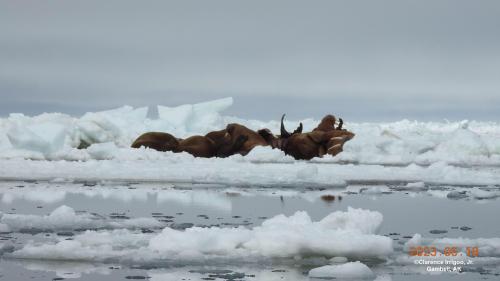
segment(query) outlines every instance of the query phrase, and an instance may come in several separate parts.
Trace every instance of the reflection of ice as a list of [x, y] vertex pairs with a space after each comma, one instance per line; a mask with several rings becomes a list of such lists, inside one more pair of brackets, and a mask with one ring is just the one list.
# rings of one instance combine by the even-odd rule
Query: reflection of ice
[[113, 271], [110, 269], [110, 265], [96, 265], [91, 263], [79, 262], [55, 261], [31, 260], [18, 260], [17, 262], [21, 264], [24, 268], [28, 270], [35, 271], [54, 272], [58, 277], [68, 279], [74, 279], [81, 278], [85, 274], [89, 274], [94, 273], [102, 275], [108, 275]]
[[157, 203], [165, 203], [172, 202], [179, 203], [186, 206], [198, 206], [205, 207], [213, 209], [226, 211], [229, 212], [232, 208], [232, 204], [229, 198], [223, 193], [215, 191], [201, 190], [194, 191], [188, 190], [180, 190], [171, 189], [167, 190], [162, 190], [158, 191], [157, 196]]
[[2, 203], [7, 204], [12, 204], [16, 200], [25, 200], [33, 202], [37, 202], [49, 204], [56, 203], [64, 200], [66, 196], [66, 192], [62, 190], [58, 190], [42, 188], [37, 188], [36, 190], [18, 189], [11, 189], [1, 192], [1, 198]]
[[98, 188], [80, 190], [81, 194], [91, 198], [95, 198], [110, 199], [117, 200], [123, 202], [128, 202], [135, 201], [146, 202], [148, 198], [148, 194], [155, 192], [151, 190], [137, 189], [129, 189], [125, 187], [116, 188], [112, 188], [99, 186]]

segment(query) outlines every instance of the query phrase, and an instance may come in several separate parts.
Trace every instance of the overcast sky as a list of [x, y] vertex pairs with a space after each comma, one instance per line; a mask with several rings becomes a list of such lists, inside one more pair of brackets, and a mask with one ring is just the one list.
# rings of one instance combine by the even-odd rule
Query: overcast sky
[[11, 112], [21, 112], [32, 115], [47, 111], [56, 111], [78, 115], [84, 112], [110, 108], [127, 104], [135, 106], [154, 105], [176, 105], [229, 96], [235, 97], [235, 104], [229, 113], [243, 117], [264, 119], [277, 118], [285, 111], [293, 118], [318, 117], [326, 113], [333, 113], [355, 121], [411, 119], [431, 120], [486, 119], [500, 121], [500, 0], [419, 0], [271, 1], [193, 1], [189, 0], [169, 1], [86, 0], [80, 1], [0, 0], [0, 115], [4, 116]]

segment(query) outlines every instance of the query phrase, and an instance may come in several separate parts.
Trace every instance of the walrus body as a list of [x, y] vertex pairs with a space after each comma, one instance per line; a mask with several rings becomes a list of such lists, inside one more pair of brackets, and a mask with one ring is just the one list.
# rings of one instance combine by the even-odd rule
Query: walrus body
[[167, 133], [161, 132], [147, 132], [138, 137], [132, 144], [131, 147], [134, 148], [146, 147], [160, 151], [172, 151], [178, 147], [180, 138], [179, 140], [172, 135]]
[[259, 133], [252, 130], [242, 125], [233, 123], [235, 124], [229, 124], [226, 128], [226, 130], [231, 137], [233, 142], [234, 141], [244, 135], [247, 139], [240, 148], [237, 152], [242, 155], [247, 155], [254, 147], [259, 146], [265, 146], [269, 145], [263, 137]]
[[327, 154], [334, 156], [341, 152], [342, 152], [344, 143], [354, 137], [354, 133], [348, 131], [342, 128], [343, 122], [340, 118], [339, 126], [335, 127], [336, 119], [333, 115], [329, 115], [325, 116], [317, 127], [310, 132], [302, 133], [302, 123], [293, 133], [289, 133], [285, 128], [283, 124], [284, 114], [281, 121], [281, 135], [277, 137], [265, 132], [261, 132], [273, 148], [278, 148], [285, 152], [285, 154], [290, 155], [296, 159], [309, 160], [315, 157], [321, 157]]
[[179, 139], [167, 133], [155, 132], [146, 133], [138, 137], [132, 145], [133, 148], [146, 147], [161, 151], [183, 152], [187, 152], [196, 157], [227, 157], [236, 154], [246, 155], [252, 149], [258, 145], [267, 145], [266, 141], [258, 134], [252, 130], [240, 124], [229, 124], [224, 130], [208, 132], [205, 136], [197, 135], [189, 137], [185, 139]]
[[171, 134], [159, 132], [150, 132], [142, 135], [131, 144], [133, 148], [146, 147], [161, 151], [183, 152], [187, 152], [196, 157], [227, 157], [236, 154], [246, 155], [257, 146], [270, 146], [281, 150], [297, 159], [309, 160], [315, 157], [321, 157], [327, 154], [334, 156], [342, 151], [344, 143], [354, 137], [354, 133], [348, 131], [342, 128], [343, 120], [339, 118], [339, 123], [336, 128], [336, 118], [332, 115], [325, 116], [313, 131], [302, 133], [303, 127], [301, 122], [296, 130], [290, 133], [285, 129], [283, 122], [285, 115], [283, 115], [281, 121], [281, 134], [278, 136], [273, 135], [268, 129], [262, 129], [256, 132], [240, 124], [233, 123], [227, 125], [225, 129], [217, 131], [210, 132], [203, 136], [199, 135], [192, 136], [185, 139], [176, 138]]
[[283, 148], [283, 151], [287, 154], [292, 156], [296, 159], [310, 160], [315, 157], [321, 157], [327, 154], [334, 156], [343, 151], [343, 144], [354, 137], [353, 133], [345, 131], [332, 131], [328, 132], [318, 131], [313, 131], [313, 132], [297, 134], [290, 136], [287, 140], [286, 144]]

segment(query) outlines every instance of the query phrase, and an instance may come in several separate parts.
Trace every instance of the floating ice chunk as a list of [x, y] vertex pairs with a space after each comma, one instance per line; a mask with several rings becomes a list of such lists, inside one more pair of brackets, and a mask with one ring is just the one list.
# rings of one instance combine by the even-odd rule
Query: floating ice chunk
[[334, 229], [354, 231], [365, 234], [373, 234], [377, 232], [383, 220], [383, 217], [381, 213], [374, 211], [359, 209], [348, 207], [347, 212], [343, 212], [339, 211], [332, 213], [324, 218], [319, 222], [323, 227], [327, 229], [329, 228]]
[[389, 192], [390, 190], [388, 186], [384, 185], [379, 185], [375, 186], [355, 186], [350, 188], [350, 190], [354, 190], [358, 189], [358, 192], [363, 193], [361, 194], [376, 195], [381, 194], [385, 192]]
[[[87, 231], [82, 234], [75, 235], [71, 244], [63, 241], [55, 243], [49, 241], [45, 244], [30, 243], [12, 254], [13, 257], [23, 258], [58, 259], [70, 259], [101, 261], [107, 259], [132, 260], [148, 263], [158, 260], [192, 261], [214, 259], [256, 259], [279, 258], [295, 258], [317, 256], [329, 257], [338, 256], [367, 258], [386, 257], [393, 251], [391, 238], [372, 234], [365, 234], [367, 228], [355, 229], [356, 223], [346, 223], [336, 226], [332, 220], [326, 227], [324, 222], [313, 222], [306, 212], [298, 212], [290, 217], [282, 215], [264, 221], [262, 225], [252, 228], [226, 228], [214, 227], [208, 228], [194, 227], [188, 228], [184, 231], [177, 230], [167, 227], [159, 234], [145, 234], [127, 230], [99, 231]], [[372, 217], [363, 212], [358, 212], [354, 209], [348, 209], [346, 219], [356, 220], [359, 224], [364, 219], [367, 225]]]
[[492, 199], [500, 196], [500, 195], [498, 191], [488, 191], [478, 188], [480, 187], [476, 187], [470, 190], [470, 194], [476, 199]]
[[348, 262], [348, 259], [345, 257], [334, 257], [330, 259], [330, 262], [334, 264], [340, 263], [344, 263]]
[[[392, 251], [392, 244], [380, 236], [372, 234], [374, 233], [367, 234], [369, 229], [374, 229], [374, 223], [369, 221], [375, 217], [382, 216], [368, 214], [367, 211], [349, 208], [347, 212], [335, 212], [318, 222], [312, 222], [309, 216], [304, 212], [298, 212], [294, 215], [288, 218], [282, 215], [277, 216], [264, 222], [261, 227], [254, 228], [255, 236], [244, 245], [267, 256], [285, 256], [308, 255], [315, 254], [329, 256], [364, 256], [368, 253], [373, 256], [384, 256]], [[359, 252], [360, 248], [357, 247], [364, 247], [369, 250], [363, 253]], [[366, 226], [361, 226], [363, 221]]]
[[163, 225], [160, 222], [152, 218], [138, 218], [119, 220], [106, 219], [97, 215], [86, 213], [77, 213], [73, 208], [63, 205], [52, 211], [49, 215], [42, 216], [36, 215], [12, 214], [4, 214], [0, 219], [0, 223], [7, 225], [12, 231], [18, 231], [24, 229], [51, 230], [70, 230], [77, 229], [100, 228], [157, 228]]
[[114, 257], [115, 252], [110, 245], [100, 245], [96, 248], [87, 247], [81, 243], [83, 242], [72, 240], [63, 240], [53, 245], [51, 244], [43, 244], [39, 245], [29, 244], [22, 248], [22, 249], [15, 252], [13, 254], [21, 258], [45, 259], [56, 260], [74, 260], [78, 261], [89, 260], [102, 260]]
[[401, 189], [418, 190], [426, 190], [428, 189], [425, 184], [424, 182], [409, 182], [411, 183], [407, 183], [405, 186], [401, 187]]
[[165, 228], [160, 235], [154, 237], [150, 240], [149, 249], [155, 252], [159, 252], [163, 255], [179, 255], [185, 257], [208, 255], [228, 255], [241, 253], [243, 250], [241, 245], [251, 237], [251, 231], [243, 228], [232, 228], [228, 229], [218, 228], [203, 228], [193, 227], [182, 231], [176, 230], [169, 228]]
[[371, 279], [375, 278], [375, 276], [368, 266], [358, 261], [337, 265], [328, 265], [312, 269], [309, 272], [309, 276], [315, 278], [325, 278], [348, 279]]
[[416, 232], [412, 238], [405, 243], [405, 249], [407, 252], [409, 248], [415, 246], [420, 246], [422, 242], [422, 235], [417, 233]]
[[13, 214], [4, 214], [1, 219], [2, 223], [6, 224], [14, 230], [18, 230], [27, 228], [46, 229], [68, 229], [79, 226], [90, 227], [92, 225], [92, 220], [90, 215], [82, 215], [78, 216], [72, 208], [62, 205], [47, 216]]

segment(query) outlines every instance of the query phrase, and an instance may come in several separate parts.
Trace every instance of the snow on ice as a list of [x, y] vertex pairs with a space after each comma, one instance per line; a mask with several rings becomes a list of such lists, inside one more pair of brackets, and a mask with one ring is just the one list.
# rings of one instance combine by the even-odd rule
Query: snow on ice
[[123, 220], [117, 220], [107, 219], [94, 214], [84, 212], [79, 214], [73, 209], [67, 206], [63, 205], [46, 215], [42, 216], [38, 215], [10, 214], [2, 214], [0, 211], [0, 231], [2, 228], [12, 231], [16, 231], [34, 229], [38, 231], [45, 231], [49, 230], [54, 231], [63, 230], [107, 228], [158, 228], [162, 226], [160, 222], [153, 218], [134, 218]]
[[[253, 129], [268, 128], [278, 133], [280, 111], [274, 121], [247, 120], [221, 115], [223, 111], [232, 105], [233, 98], [226, 98], [197, 104], [172, 107], [158, 106], [158, 119], [147, 118], [148, 107], [134, 108], [127, 106], [107, 111], [86, 113], [80, 118], [58, 113], [47, 113], [32, 117], [13, 112], [9, 117], [0, 119], [0, 158], [5, 159], [19, 158], [25, 159], [74, 160], [109, 159], [124, 157], [116, 154], [129, 154], [130, 158], [143, 157], [144, 151], [136, 153], [128, 147], [140, 134], [149, 131], [164, 131], [180, 137], [196, 134], [201, 134], [224, 128], [227, 123], [238, 122]], [[317, 161], [326, 162], [346, 162], [372, 164], [390, 164], [407, 165], [412, 163], [429, 164], [440, 162], [462, 165], [500, 164], [500, 145], [497, 140], [500, 136], [500, 124], [493, 122], [421, 122], [405, 120], [391, 123], [352, 123], [346, 120], [346, 128], [356, 133], [356, 137], [345, 146], [345, 151], [337, 157], [329, 157]], [[249, 156], [255, 161], [278, 162], [282, 161], [291, 162], [290, 158], [268, 148], [259, 148]], [[308, 119], [287, 121], [287, 126], [295, 127], [300, 121], [304, 123], [305, 130], [313, 129], [319, 120]], [[107, 143], [90, 149], [77, 150], [92, 145]], [[170, 158], [171, 154], [162, 154], [166, 158]]]
[[[271, 121], [248, 120], [222, 115], [223, 111], [232, 105], [232, 97], [197, 104], [172, 107], [158, 106], [158, 118], [148, 118], [148, 107], [134, 108], [128, 106], [101, 112], [89, 112], [78, 118], [58, 113], [47, 113], [32, 117], [15, 113], [0, 120], [0, 179], [7, 180], [37, 179], [42, 180], [121, 180], [227, 184], [239, 186], [259, 185], [264, 186], [344, 186], [350, 182], [405, 182], [407, 189], [426, 189], [431, 184], [467, 185], [474, 186], [495, 185], [500, 182], [498, 170], [500, 163], [500, 124], [493, 122], [421, 122], [405, 120], [391, 123], [352, 123], [346, 120], [345, 127], [356, 133], [356, 137], [344, 145], [344, 152], [334, 157], [328, 156], [310, 161], [297, 161], [278, 150], [274, 150], [269, 147], [257, 147], [246, 156], [236, 155], [223, 159], [200, 159], [185, 153], [160, 152], [149, 149], [131, 149], [130, 144], [141, 134], [148, 131], [163, 131], [182, 137], [224, 128], [228, 123], [237, 122], [254, 129], [268, 128], [275, 132], [279, 131], [279, 112], [276, 119]], [[319, 120], [308, 119], [287, 121], [285, 126], [293, 128], [301, 121], [306, 131], [315, 127]], [[490, 195], [481, 194], [481, 190], [475, 190], [477, 199]]]
[[[376, 231], [382, 222], [382, 215], [376, 211], [348, 208], [347, 212], [337, 211], [316, 222], [312, 221], [308, 214], [300, 211], [289, 217], [278, 215], [263, 222], [261, 226], [250, 228], [191, 227], [183, 231], [166, 227], [159, 233], [145, 233], [123, 229], [93, 231], [89, 230], [74, 236], [72, 240], [61, 239], [55, 242], [29, 242], [21, 248], [7, 254], [8, 257], [50, 260], [54, 259], [98, 261], [110, 261], [115, 260], [141, 262], [172, 261], [199, 261], [207, 258], [216, 259], [237, 259], [241, 260], [274, 258], [297, 259], [301, 257], [320, 256], [331, 257], [338, 256], [361, 259], [372, 258], [385, 258], [393, 252], [392, 240], [386, 236], [376, 235]], [[61, 207], [47, 217], [6, 220], [7, 225], [11, 223], [17, 228], [24, 226], [47, 224], [53, 227], [60, 227], [59, 222], [53, 221], [51, 216], [63, 216], [62, 223], [65, 227], [71, 224], [67, 219], [76, 217], [68, 207]], [[77, 219], [72, 223], [75, 227], [88, 222]]]
[[309, 276], [315, 278], [324, 278], [347, 279], [357, 279], [355, 280], [363, 279], [367, 279], [374, 280], [375, 276], [368, 266], [358, 261], [337, 265], [326, 265], [321, 267], [315, 268], [309, 271]]

